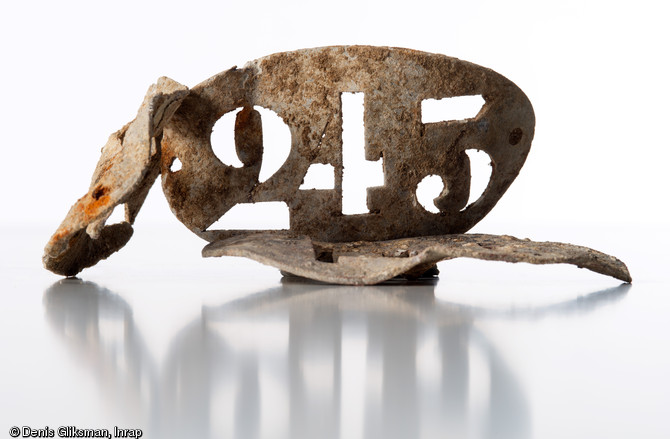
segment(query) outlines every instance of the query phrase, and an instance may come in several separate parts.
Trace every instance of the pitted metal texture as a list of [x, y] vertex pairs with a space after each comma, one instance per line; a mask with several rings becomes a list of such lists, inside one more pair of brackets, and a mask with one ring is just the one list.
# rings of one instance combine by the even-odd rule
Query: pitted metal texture
[[[531, 146], [535, 121], [531, 104], [522, 91], [510, 81], [491, 70], [447, 56], [404, 49], [362, 46], [336, 46], [275, 54], [224, 72], [194, 87], [166, 127], [163, 142], [162, 179], [164, 192], [178, 218], [195, 233], [212, 242], [244, 231], [211, 230], [210, 226], [236, 204], [283, 200], [289, 207], [291, 231], [325, 241], [377, 240], [465, 232], [488, 213], [508, 188], [522, 167]], [[347, 92], [364, 93], [365, 156], [369, 160], [383, 160], [384, 185], [366, 189], [368, 213], [348, 216], [342, 213], [342, 113], [341, 94]], [[264, 182], [257, 180], [264, 148], [276, 147], [273, 139], [262, 139], [262, 119], [254, 107], [268, 108], [280, 116], [290, 129], [291, 143], [288, 159], [274, 175]], [[421, 104], [423, 100], [455, 97], [480, 94], [486, 102], [475, 118], [431, 123], [422, 123]], [[238, 168], [222, 163], [213, 152], [210, 135], [215, 122], [225, 114], [239, 109], [235, 129], [236, 149], [245, 166]], [[466, 207], [470, 189], [470, 165], [467, 149], [480, 149], [490, 156], [493, 169], [489, 184], [480, 198]], [[298, 188], [311, 164], [333, 165], [335, 181], [333, 190], [302, 190]], [[435, 200], [439, 213], [430, 212], [417, 202], [416, 187], [428, 175], [438, 175], [444, 183], [444, 190]], [[183, 164], [180, 170], [173, 172], [169, 168], [176, 158]]]

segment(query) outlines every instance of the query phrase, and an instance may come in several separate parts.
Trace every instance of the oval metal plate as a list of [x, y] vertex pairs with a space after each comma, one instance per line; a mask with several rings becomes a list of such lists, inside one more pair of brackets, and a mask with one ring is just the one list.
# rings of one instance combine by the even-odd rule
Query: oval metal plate
[[[165, 128], [162, 143], [162, 181], [164, 191], [173, 211], [192, 231], [211, 242], [243, 232], [206, 230], [235, 204], [283, 200], [289, 206], [291, 231], [322, 241], [386, 240], [405, 237], [462, 233], [468, 230], [489, 212], [514, 180], [526, 159], [533, 138], [535, 119], [530, 101], [516, 85], [492, 70], [447, 56], [397, 48], [358, 46], [335, 46], [274, 54], [249, 63], [244, 68], [225, 71], [194, 87]], [[359, 92], [364, 94], [365, 155], [367, 160], [383, 160], [384, 186], [368, 188], [368, 214], [346, 215], [342, 213], [342, 118], [341, 93]], [[272, 148], [272, 139], [263, 139], [261, 115], [253, 107], [267, 108], [278, 114], [288, 126], [291, 134], [290, 152], [287, 160], [273, 176], [261, 183], [258, 178], [264, 148]], [[481, 94], [485, 102], [478, 114], [471, 119], [422, 123], [422, 100]], [[213, 126], [222, 115], [240, 108], [235, 129], [236, 149], [245, 166], [236, 168], [223, 163], [213, 154], [210, 137]], [[467, 149], [480, 149], [490, 156], [493, 170], [488, 185], [480, 198], [466, 207], [470, 188], [470, 164]], [[419, 182], [428, 175], [440, 175], [446, 187], [435, 203], [440, 213], [430, 213], [417, 202], [416, 189]], [[299, 190], [309, 166], [314, 163], [330, 164], [334, 167], [335, 182], [333, 190]], [[175, 159], [181, 160], [182, 168], [174, 173], [170, 168]]]

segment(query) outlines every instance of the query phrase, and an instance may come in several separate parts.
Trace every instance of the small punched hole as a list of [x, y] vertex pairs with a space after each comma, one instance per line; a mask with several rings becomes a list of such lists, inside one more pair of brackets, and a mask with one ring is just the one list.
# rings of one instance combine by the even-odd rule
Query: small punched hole
[[328, 263], [333, 263], [335, 262], [332, 249], [326, 248], [313, 243], [313, 247], [315, 255], [315, 259], [318, 261]]
[[517, 145], [521, 140], [523, 136], [523, 133], [522, 129], [517, 127], [510, 132], [508, 141], [510, 145]]
[[169, 168], [172, 173], [182, 170], [182, 164], [179, 158], [175, 157], [172, 162]]
[[99, 186], [97, 187], [96, 187], [92, 194], [92, 197], [96, 200], [100, 199], [103, 196], [108, 192], [108, 188], [107, 188], [103, 186]]

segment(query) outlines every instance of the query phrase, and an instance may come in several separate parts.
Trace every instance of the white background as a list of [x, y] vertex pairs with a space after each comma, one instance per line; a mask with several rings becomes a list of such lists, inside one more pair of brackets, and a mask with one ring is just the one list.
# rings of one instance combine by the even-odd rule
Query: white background
[[[0, 8], [1, 91], [0, 232], [0, 344], [3, 354], [0, 372], [0, 436], [12, 425], [101, 427], [114, 425], [166, 429], [173, 424], [196, 425], [213, 437], [237, 424], [251, 428], [255, 421], [236, 405], [235, 376], [224, 382], [233, 387], [212, 389], [210, 424], [200, 422], [187, 411], [166, 414], [167, 407], [179, 383], [165, 378], [177, 360], [194, 367], [183, 385], [201, 397], [199, 367], [244, 369], [250, 353], [285, 366], [290, 345], [306, 354], [299, 363], [315, 414], [339, 414], [341, 437], [364, 437], [363, 427], [385, 418], [376, 411], [387, 402], [402, 404], [379, 391], [385, 385], [379, 372], [386, 365], [417, 376], [416, 404], [394, 422], [418, 425], [423, 437], [507, 437], [624, 437], [667, 438], [670, 407], [670, 284], [667, 280], [670, 210], [667, 203], [669, 150], [668, 9], [664, 2], [569, 1], [373, 2], [96, 2], [3, 2]], [[134, 117], [149, 84], [166, 75], [190, 87], [225, 69], [275, 52], [335, 44], [361, 44], [398, 46], [454, 56], [493, 69], [516, 83], [533, 102], [537, 122], [531, 154], [515, 183], [475, 231], [585, 244], [618, 256], [628, 264], [635, 282], [628, 288], [609, 278], [571, 267], [541, 267], [463, 260], [440, 262], [441, 277], [435, 288], [375, 287], [304, 287], [280, 284], [278, 271], [238, 258], [200, 259], [203, 243], [173, 217], [159, 187], [154, 187], [138, 218], [133, 239], [122, 251], [79, 275], [89, 286], [57, 295], [59, 278], [40, 267], [41, 249], [76, 199], [83, 195], [107, 137]], [[260, 437], [301, 437], [287, 428], [286, 384], [260, 364], [261, 401], [268, 406], [259, 413]], [[366, 329], [379, 314], [391, 338], [409, 309], [419, 333], [413, 359], [400, 354], [383, 362], [370, 353], [376, 346]], [[279, 296], [284, 307], [267, 319], [239, 312], [236, 319], [207, 320], [209, 307], [224, 309], [236, 299], [271, 308]], [[224, 362], [215, 348], [204, 361], [193, 355], [193, 338], [211, 325], [230, 349]], [[445, 371], [468, 383], [465, 413], [440, 411], [452, 395], [439, 386]], [[315, 349], [332, 318], [342, 318], [342, 362], [333, 361], [334, 351]], [[139, 397], [131, 365], [139, 363], [159, 382], [156, 405]], [[296, 342], [288, 340], [291, 319], [281, 312], [294, 306], [307, 321]], [[447, 354], [436, 333], [443, 330], [457, 338], [459, 350]], [[329, 397], [338, 380], [323, 379], [341, 364], [341, 401]], [[321, 434], [329, 428], [316, 417], [301, 417]], [[441, 361], [463, 360], [467, 370], [452, 372]], [[492, 413], [517, 399], [509, 417], [496, 418]], [[494, 430], [495, 419], [509, 421], [508, 430]], [[74, 298], [60, 307], [51, 298]]]

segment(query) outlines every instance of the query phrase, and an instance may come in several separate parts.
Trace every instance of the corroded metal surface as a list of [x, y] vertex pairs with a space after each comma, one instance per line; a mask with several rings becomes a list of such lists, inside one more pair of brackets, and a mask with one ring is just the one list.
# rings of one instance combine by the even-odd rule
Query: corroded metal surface
[[[160, 143], [164, 127], [188, 92], [186, 87], [164, 76], [149, 88], [135, 119], [110, 136], [102, 151], [101, 157], [94, 172], [88, 192], [73, 205], [66, 217], [46, 246], [43, 261], [46, 268], [58, 274], [71, 276], [107, 257], [125, 245], [133, 233], [132, 225], [141, 206], [160, 171]], [[117, 205], [125, 203], [125, 222], [105, 227], [105, 222]]]
[[407, 238], [387, 241], [335, 243], [313, 241], [305, 236], [250, 234], [212, 243], [203, 248], [203, 257], [213, 257], [226, 255], [246, 257], [296, 275], [325, 282], [356, 285], [375, 284], [409, 272], [422, 273], [440, 261], [461, 257], [475, 258], [484, 260], [541, 264], [566, 263], [614, 277], [625, 282], [631, 282], [631, 277], [624, 263], [613, 257], [585, 247], [555, 242], [537, 242], [506, 236], [475, 234], [460, 234]]
[[[465, 232], [488, 213], [511, 184], [525, 161], [533, 137], [535, 120], [531, 104], [522, 91], [510, 81], [493, 71], [458, 59], [406, 49], [360, 46], [337, 46], [275, 54], [249, 63], [244, 68], [225, 71], [194, 87], [166, 128], [163, 144], [162, 179], [164, 191], [176, 216], [195, 233], [212, 242], [244, 231], [216, 231], [207, 229], [237, 203], [284, 201], [290, 209], [290, 230], [324, 241], [376, 240]], [[346, 215], [342, 214], [342, 116], [341, 95], [344, 91], [364, 93], [365, 156], [367, 160], [383, 160], [384, 186], [368, 188], [368, 214]], [[262, 139], [261, 122], [244, 114], [254, 114], [252, 106], [260, 106], [276, 112], [287, 124], [291, 133], [291, 149], [287, 160], [275, 174], [263, 183], [258, 180], [263, 147], [273, 147], [272, 139]], [[464, 95], [481, 95], [486, 102], [475, 118], [465, 120], [422, 123], [421, 101]], [[222, 163], [212, 151], [210, 136], [213, 126], [222, 115], [240, 108], [235, 129], [238, 155], [248, 157], [243, 167], [237, 168]], [[489, 184], [482, 196], [466, 207], [470, 189], [470, 166], [466, 149], [480, 149], [490, 156], [493, 170]], [[333, 190], [299, 190], [309, 166], [315, 163], [332, 165], [336, 176]], [[440, 213], [430, 213], [417, 202], [416, 193], [418, 183], [429, 174], [441, 177], [445, 188], [435, 201]], [[180, 170], [171, 173], [170, 166], [176, 158], [184, 165]], [[238, 142], [238, 137], [253, 139], [247, 143]]]
[[[631, 277], [621, 261], [588, 248], [558, 243], [537, 243], [504, 236], [462, 235], [492, 209], [519, 173], [529, 151], [534, 132], [535, 117], [529, 100], [517, 86], [494, 71], [447, 56], [397, 48], [358, 46], [333, 46], [271, 55], [221, 73], [190, 89], [164, 77], [150, 88], [135, 120], [112, 135], [104, 148], [87, 195], [78, 200], [47, 245], [43, 259], [46, 269], [71, 276], [116, 252], [131, 238], [133, 221], [156, 177], [161, 173], [163, 190], [173, 212], [190, 230], [211, 243], [202, 251], [204, 256], [238, 255], [248, 257], [297, 275], [328, 282], [350, 284], [372, 284], [400, 275], [412, 277], [430, 270], [438, 261], [459, 257], [534, 263], [570, 263], [629, 282]], [[384, 185], [367, 189], [367, 214], [347, 215], [342, 212], [342, 92], [364, 93], [365, 158], [383, 161]], [[285, 201], [290, 211], [290, 231], [213, 230], [211, 226], [238, 203]], [[274, 147], [273, 139], [263, 139], [260, 106], [273, 111], [283, 119], [291, 133], [290, 153], [284, 164], [266, 181], [258, 180], [265, 149]], [[421, 116], [423, 100], [480, 94], [485, 102], [475, 118], [424, 123]], [[211, 135], [214, 124], [226, 113], [237, 111], [234, 132], [235, 150], [243, 166], [235, 167], [222, 163], [212, 150]], [[480, 198], [466, 206], [470, 193], [470, 165], [466, 150], [480, 149], [491, 157], [491, 179]], [[325, 164], [333, 166], [335, 179], [333, 190], [303, 190], [299, 189], [310, 165]], [[445, 188], [434, 201], [439, 213], [428, 212], [416, 199], [417, 184], [431, 174], [441, 178]], [[126, 221], [106, 227], [105, 222], [117, 204], [126, 204]]]

